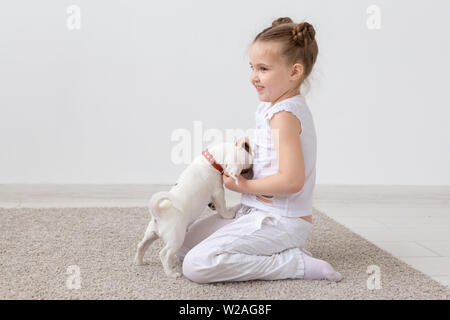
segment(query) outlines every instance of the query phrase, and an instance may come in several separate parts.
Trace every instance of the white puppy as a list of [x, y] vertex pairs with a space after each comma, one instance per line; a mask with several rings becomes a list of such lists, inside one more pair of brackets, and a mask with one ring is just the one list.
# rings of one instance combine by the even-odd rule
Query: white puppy
[[238, 176], [251, 168], [253, 160], [249, 140], [245, 136], [234, 143], [222, 143], [204, 150], [182, 173], [176, 185], [171, 188], [169, 192], [157, 192], [150, 198], [149, 209], [151, 218], [142, 241], [137, 246], [137, 251], [135, 257], [135, 264], [140, 265], [144, 264], [143, 257], [148, 248], [159, 236], [165, 244], [159, 255], [165, 272], [167, 276], [176, 278], [182, 275], [176, 269], [178, 259], [175, 255], [183, 244], [188, 226], [196, 220], [204, 211], [207, 205], [211, 202], [217, 211], [223, 218], [230, 219], [234, 217], [241, 204], [235, 206], [231, 208], [226, 208], [222, 175], [224, 171], [238, 182]]

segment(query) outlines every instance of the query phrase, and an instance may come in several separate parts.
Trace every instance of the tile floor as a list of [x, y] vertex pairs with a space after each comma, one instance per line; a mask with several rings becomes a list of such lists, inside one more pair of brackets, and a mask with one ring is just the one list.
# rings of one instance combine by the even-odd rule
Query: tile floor
[[318, 185], [316, 189], [314, 207], [379, 247], [385, 250], [406, 263], [430, 276], [437, 281], [445, 285], [450, 286], [450, 187], [446, 186], [340, 186]]
[[[314, 197], [314, 207], [391, 254], [415, 268], [429, 275], [438, 282], [450, 286], [450, 186], [367, 186], [317, 185]], [[0, 207], [12, 208], [29, 207], [61, 207], [112, 206], [147, 206], [149, 195], [157, 191], [170, 189], [168, 185], [0, 185]], [[239, 194], [226, 190], [226, 197], [229, 204], [239, 203]]]

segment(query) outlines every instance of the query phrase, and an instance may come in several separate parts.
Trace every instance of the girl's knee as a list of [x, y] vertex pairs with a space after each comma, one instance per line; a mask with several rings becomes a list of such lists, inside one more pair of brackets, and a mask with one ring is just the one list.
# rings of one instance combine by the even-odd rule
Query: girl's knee
[[216, 267], [212, 262], [208, 255], [203, 255], [199, 254], [192, 250], [190, 250], [184, 258], [182, 265], [182, 271], [184, 276], [190, 280], [197, 283], [208, 283], [213, 282], [214, 274]]

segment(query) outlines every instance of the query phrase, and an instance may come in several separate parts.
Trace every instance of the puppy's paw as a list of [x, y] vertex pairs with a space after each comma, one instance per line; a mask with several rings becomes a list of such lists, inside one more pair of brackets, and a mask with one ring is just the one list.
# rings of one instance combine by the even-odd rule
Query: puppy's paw
[[175, 271], [170, 271], [172, 272], [168, 272], [167, 275], [169, 277], [175, 279], [181, 278], [182, 277], [182, 273]]
[[221, 213], [222, 218], [227, 219], [233, 219], [235, 217], [236, 213], [236, 211], [231, 208], [226, 208], [228, 209], [222, 212]]
[[243, 205], [241, 204], [243, 203], [239, 203], [227, 209], [234, 211], [235, 213], [240, 209], [241, 209]]
[[149, 263], [145, 261], [141, 260], [134, 260], [134, 265], [139, 266], [149, 265]]
[[226, 219], [231, 219], [235, 218], [237, 212], [242, 206], [242, 204], [240, 203], [231, 207], [227, 207], [226, 211], [222, 214], [222, 217]]

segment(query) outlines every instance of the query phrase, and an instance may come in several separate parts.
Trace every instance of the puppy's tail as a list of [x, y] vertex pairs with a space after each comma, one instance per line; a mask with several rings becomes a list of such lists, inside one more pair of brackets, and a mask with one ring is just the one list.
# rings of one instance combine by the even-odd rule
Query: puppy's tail
[[161, 210], [168, 209], [172, 206], [182, 212], [182, 208], [178, 201], [170, 192], [162, 191], [154, 194], [151, 198], [149, 204], [149, 210], [153, 217], [156, 219], [160, 216], [161, 212]]

